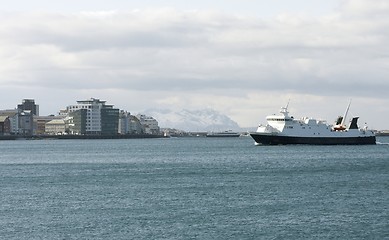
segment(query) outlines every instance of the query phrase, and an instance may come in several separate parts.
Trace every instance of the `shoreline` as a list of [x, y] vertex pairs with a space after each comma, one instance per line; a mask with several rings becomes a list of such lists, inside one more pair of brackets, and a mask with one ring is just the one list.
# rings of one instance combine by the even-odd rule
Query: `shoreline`
[[16, 135], [0, 136], [0, 140], [37, 140], [50, 139], [57, 140], [78, 139], [140, 139], [161, 138], [167, 138], [166, 136], [154, 134], [128, 134], [126, 135], [38, 135], [26, 136]]

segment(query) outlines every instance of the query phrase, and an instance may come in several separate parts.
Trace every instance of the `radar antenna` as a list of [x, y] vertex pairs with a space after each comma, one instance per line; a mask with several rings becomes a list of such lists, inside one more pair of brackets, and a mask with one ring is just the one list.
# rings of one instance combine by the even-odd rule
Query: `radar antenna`
[[281, 107], [280, 113], [284, 114], [286, 117], [288, 114], [288, 108], [290, 100], [289, 98], [287, 105], [285, 106], [287, 107]]
[[289, 98], [286, 106], [285, 109], [288, 109], [289, 103], [290, 103], [290, 99]]

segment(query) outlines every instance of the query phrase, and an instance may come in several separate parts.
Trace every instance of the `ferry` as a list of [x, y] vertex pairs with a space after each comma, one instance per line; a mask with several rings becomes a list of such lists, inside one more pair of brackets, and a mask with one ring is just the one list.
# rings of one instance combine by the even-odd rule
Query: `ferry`
[[206, 137], [239, 137], [240, 135], [240, 133], [234, 132], [230, 130], [229, 131], [219, 132], [212, 132], [207, 134]]
[[366, 126], [359, 128], [357, 122], [359, 117], [353, 117], [348, 126], [345, 125], [345, 121], [351, 102], [350, 102], [343, 117], [339, 117], [334, 125], [327, 124], [326, 121], [305, 117], [301, 119], [297, 120], [293, 116], [289, 116], [288, 108], [289, 102], [286, 107], [282, 107], [279, 115], [271, 115], [266, 117], [267, 123], [266, 125], [259, 125], [256, 132], [249, 134], [255, 141], [256, 145], [304, 144], [319, 145], [357, 145], [376, 144], [376, 140], [375, 133]]

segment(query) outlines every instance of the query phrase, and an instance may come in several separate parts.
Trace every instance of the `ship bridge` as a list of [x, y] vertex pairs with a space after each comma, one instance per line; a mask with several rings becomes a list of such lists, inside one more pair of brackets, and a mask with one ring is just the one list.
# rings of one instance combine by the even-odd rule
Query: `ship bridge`
[[269, 125], [274, 128], [281, 132], [285, 130], [286, 129], [293, 129], [294, 119], [293, 117], [289, 116], [288, 112], [287, 107], [282, 107], [280, 111], [280, 114], [276, 115], [275, 114], [273, 115], [267, 116], [266, 118], [268, 125]]
[[266, 117], [266, 119], [268, 122], [268, 123], [272, 122], [273, 123], [282, 123], [291, 122], [293, 121], [293, 117], [291, 117], [287, 114], [289, 113], [287, 109], [287, 107], [282, 107], [279, 115], [271, 115]]

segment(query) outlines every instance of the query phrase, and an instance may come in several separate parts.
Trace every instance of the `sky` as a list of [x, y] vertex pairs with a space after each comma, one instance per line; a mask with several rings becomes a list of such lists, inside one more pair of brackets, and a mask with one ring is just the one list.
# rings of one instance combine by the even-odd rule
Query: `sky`
[[211, 108], [227, 115], [242, 127], [252, 127], [265, 122], [266, 116], [275, 113], [289, 102], [289, 110], [295, 118], [307, 116], [326, 120], [332, 123], [338, 115], [342, 116], [351, 98], [350, 115], [360, 116], [360, 125], [366, 123], [372, 129], [389, 129], [389, 1], [385, 0], [276, 0], [272, 1], [256, 0], [223, 0], [207, 1], [149, 0], [137, 1], [111, 0], [25, 1], [0, 1], [0, 109], [13, 109], [25, 98], [33, 98], [40, 107], [40, 115], [54, 114], [79, 100], [98, 98], [118, 107], [136, 114], [149, 109], [186, 109], [193, 110]]

